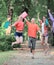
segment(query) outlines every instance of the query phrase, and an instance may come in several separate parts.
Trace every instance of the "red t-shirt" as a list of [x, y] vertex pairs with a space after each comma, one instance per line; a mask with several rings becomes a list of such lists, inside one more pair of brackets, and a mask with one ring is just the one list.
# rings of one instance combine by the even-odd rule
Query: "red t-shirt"
[[28, 26], [28, 36], [36, 38], [37, 34], [37, 31], [41, 30], [40, 29], [37, 24], [33, 24], [27, 21], [26, 23]]
[[18, 22], [16, 22], [14, 26], [16, 27], [16, 31], [23, 31], [24, 27], [24, 22], [20, 21]]

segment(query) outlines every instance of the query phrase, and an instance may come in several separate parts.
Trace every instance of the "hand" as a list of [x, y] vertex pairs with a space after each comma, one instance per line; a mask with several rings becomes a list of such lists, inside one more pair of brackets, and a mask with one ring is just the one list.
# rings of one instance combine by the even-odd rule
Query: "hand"
[[50, 9], [48, 9], [48, 13], [50, 13]]
[[41, 35], [41, 31], [37, 31], [40, 33]]
[[29, 21], [25, 18], [24, 19], [25, 21]]
[[25, 17], [24, 19], [26, 19]]

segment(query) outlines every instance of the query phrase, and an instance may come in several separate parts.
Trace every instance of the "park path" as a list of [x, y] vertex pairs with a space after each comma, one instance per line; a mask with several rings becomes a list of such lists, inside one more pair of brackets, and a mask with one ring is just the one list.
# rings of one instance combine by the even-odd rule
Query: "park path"
[[37, 41], [36, 47], [35, 58], [36, 59], [32, 59], [31, 57], [31, 53], [27, 50], [29, 49], [22, 49], [24, 50], [19, 49], [12, 54], [10, 60], [7, 60], [5, 64], [4, 62], [4, 65], [54, 65], [54, 49], [52, 48], [51, 47], [50, 54], [51, 55], [44, 55], [44, 53], [41, 46], [40, 41]]

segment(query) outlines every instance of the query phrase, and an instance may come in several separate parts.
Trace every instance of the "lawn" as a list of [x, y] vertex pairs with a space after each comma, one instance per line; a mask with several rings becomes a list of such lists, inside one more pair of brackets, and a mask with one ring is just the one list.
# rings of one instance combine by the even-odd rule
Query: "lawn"
[[11, 55], [17, 51], [8, 51], [4, 52], [0, 52], [0, 65], [2, 65], [12, 57], [13, 56]]

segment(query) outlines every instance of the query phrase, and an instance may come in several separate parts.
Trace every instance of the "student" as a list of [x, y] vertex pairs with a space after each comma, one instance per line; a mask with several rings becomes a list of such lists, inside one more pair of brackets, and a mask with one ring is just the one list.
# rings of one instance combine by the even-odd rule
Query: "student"
[[24, 25], [23, 18], [21, 17], [19, 17], [17, 21], [11, 26], [14, 26], [16, 29], [15, 35], [16, 41], [14, 42], [12, 42], [12, 46], [15, 44], [21, 44], [23, 41], [23, 35]]
[[10, 22], [11, 18], [10, 15], [7, 19], [7, 20], [4, 25], [6, 32], [5, 30], [6, 35], [9, 35], [11, 32], [11, 20]]
[[32, 59], [34, 59], [35, 48], [36, 42], [37, 32], [40, 30], [37, 24], [35, 24], [35, 19], [33, 17], [31, 20], [31, 22], [30, 22], [25, 18], [26, 23], [28, 27], [28, 33], [29, 41], [28, 41], [29, 43], [29, 47], [32, 54]]
[[[41, 43], [43, 47], [45, 55], [46, 54], [47, 54], [49, 49], [48, 38], [48, 29], [49, 23], [45, 16], [43, 16], [41, 28], [42, 35], [41, 39]], [[41, 21], [40, 18], [39, 21]]]

